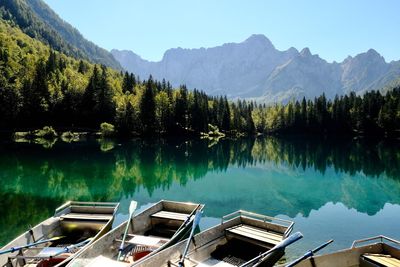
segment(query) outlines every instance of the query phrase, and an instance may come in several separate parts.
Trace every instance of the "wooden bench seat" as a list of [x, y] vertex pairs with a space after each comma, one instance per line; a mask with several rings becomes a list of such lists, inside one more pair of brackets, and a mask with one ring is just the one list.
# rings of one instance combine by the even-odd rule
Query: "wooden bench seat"
[[131, 239], [127, 241], [127, 243], [144, 246], [153, 247], [158, 247], [165, 243], [169, 241], [169, 239], [160, 238], [158, 237], [148, 236], [138, 235], [134, 235]]
[[381, 254], [365, 254], [361, 256], [365, 259], [364, 260], [372, 263], [377, 264], [380, 266], [392, 267], [396, 267], [400, 266], [400, 260], [389, 255]]
[[235, 226], [227, 229], [226, 231], [230, 234], [251, 239], [264, 243], [275, 245], [282, 241], [283, 237], [283, 235], [260, 228], [242, 224], [242, 225]]
[[86, 220], [105, 221], [109, 221], [113, 217], [112, 215], [104, 214], [98, 214], [80, 213], [67, 213], [69, 214], [61, 215], [60, 217], [61, 219], [80, 220]]
[[162, 211], [155, 213], [150, 216], [154, 218], [166, 219], [182, 221], [185, 221], [189, 215], [190, 214], [182, 213], [173, 212], [165, 211]]

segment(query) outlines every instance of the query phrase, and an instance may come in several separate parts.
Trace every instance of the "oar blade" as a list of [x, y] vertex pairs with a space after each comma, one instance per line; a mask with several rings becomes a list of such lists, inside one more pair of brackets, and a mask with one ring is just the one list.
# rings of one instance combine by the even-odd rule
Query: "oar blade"
[[302, 238], [303, 238], [303, 235], [299, 232], [297, 232], [291, 235], [287, 238], [282, 241], [275, 246], [274, 249], [277, 249], [284, 248], [297, 241]]
[[263, 263], [267, 256], [268, 255], [275, 251], [279, 249], [283, 249], [286, 247], [302, 238], [303, 236], [300, 232], [296, 232], [285, 239], [266, 252], [256, 257], [241, 265], [240, 266], [240, 267], [251, 266], [255, 266], [253, 267], [259, 266]]
[[197, 210], [194, 218], [192, 227], [191, 232], [188, 238], [188, 240], [183, 253], [180, 261], [179, 262], [178, 267], [183, 267], [184, 265], [185, 258], [189, 248], [190, 243], [193, 237], [195, 229], [198, 225], [200, 221], [202, 214], [203, 213], [199, 210]]
[[127, 221], [125, 230], [123, 235], [121, 245], [120, 243], [119, 251], [117, 259], [119, 261], [121, 261], [122, 252], [124, 248], [126, 236], [127, 236], [129, 228], [133, 214], [135, 211], [137, 207], [137, 202], [133, 200], [132, 200], [129, 207], [129, 216], [128, 221]]
[[129, 208], [129, 213], [131, 217], [132, 215], [136, 209], [137, 207], [137, 202], [135, 201], [131, 201]]
[[196, 228], [198, 226], [202, 216], [202, 212], [199, 210], [197, 210], [195, 216], [193, 224], [193, 228]]

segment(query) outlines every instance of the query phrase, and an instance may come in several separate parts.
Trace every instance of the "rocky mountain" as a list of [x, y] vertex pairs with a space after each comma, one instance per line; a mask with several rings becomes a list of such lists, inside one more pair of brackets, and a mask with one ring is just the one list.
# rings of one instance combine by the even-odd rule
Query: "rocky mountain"
[[48, 45], [53, 49], [79, 59], [86, 59], [92, 62], [106, 65], [115, 69], [122, 69], [121, 65], [115, 60], [111, 53], [89, 41], [82, 36], [80, 32], [62, 19], [45, 3], [41, 0], [0, 0], [0, 19], [8, 21], [19, 27], [24, 33], [31, 37], [39, 40]]
[[307, 47], [300, 51], [294, 48], [283, 51], [277, 50], [268, 38], [263, 35], [253, 35], [242, 43], [230, 43], [211, 48], [189, 49], [176, 48], [166, 51], [161, 61], [157, 62], [151, 62], [143, 59], [131, 51], [111, 50], [113, 55], [125, 69], [146, 79], [151, 74], [156, 78], [169, 80], [174, 86], [185, 84], [190, 88], [197, 88], [214, 95], [225, 94], [231, 98], [254, 98], [267, 102], [284, 102], [290, 99], [303, 97], [312, 98], [320, 95], [323, 91], [329, 97], [354, 91], [361, 93], [368, 90], [379, 89], [400, 77], [400, 60], [388, 63], [373, 49], [353, 57], [349, 57], [340, 63], [335, 62], [329, 63], [317, 55], [313, 55]]

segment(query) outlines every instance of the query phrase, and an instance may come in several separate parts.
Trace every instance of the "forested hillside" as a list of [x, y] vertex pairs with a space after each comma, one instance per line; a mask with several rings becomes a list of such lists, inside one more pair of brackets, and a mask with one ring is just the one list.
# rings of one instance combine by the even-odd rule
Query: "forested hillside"
[[353, 92], [348, 95], [338, 97], [337, 95], [333, 100], [329, 100], [323, 95], [313, 100], [291, 101], [287, 105], [259, 106], [252, 111], [257, 132], [294, 133], [313, 133], [363, 135], [400, 135], [400, 86], [388, 91], [384, 96], [378, 91], [368, 92], [362, 96], [357, 95]]
[[151, 77], [147, 80], [139, 81], [135, 75], [112, 70], [104, 66], [94, 65], [82, 60], [79, 61], [51, 49], [40, 42], [29, 37], [20, 30], [9, 23], [0, 20], [0, 101], [1, 129], [37, 128], [47, 125], [65, 128], [84, 128], [97, 129], [102, 121], [114, 124], [120, 134], [197, 134], [201, 131], [208, 131], [208, 123], [218, 126], [222, 129], [230, 129], [231, 119], [233, 127], [241, 132], [254, 133], [254, 127], [251, 117], [251, 106], [243, 102], [237, 105], [228, 102], [224, 97], [212, 98], [199, 91], [190, 92], [183, 86], [174, 90], [167, 81], [154, 81]]
[[14, 25], [19, 27], [22, 31], [31, 37], [36, 39], [48, 45], [55, 50], [79, 59], [85, 59], [95, 63], [102, 64], [117, 69], [122, 69], [120, 65], [108, 51], [99, 47], [93, 43], [87, 40], [74, 28], [69, 24], [63, 20], [41, 0], [2, 0], [0, 3], [0, 18], [13, 22]]

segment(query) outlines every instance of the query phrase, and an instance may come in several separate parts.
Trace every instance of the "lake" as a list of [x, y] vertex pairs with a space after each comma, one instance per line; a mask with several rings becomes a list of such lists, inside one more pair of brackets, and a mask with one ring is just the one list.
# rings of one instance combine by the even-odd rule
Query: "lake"
[[53, 214], [55, 208], [68, 200], [95, 201], [117, 201], [121, 203], [114, 226], [127, 218], [129, 204], [132, 199], [136, 200], [142, 209], [161, 199], [198, 202], [206, 204], [200, 229], [205, 229], [219, 223], [221, 216], [242, 209], [295, 221], [295, 231], [301, 231], [305, 237], [289, 248], [286, 257], [292, 259], [332, 238], [335, 242], [320, 252], [327, 252], [350, 246], [353, 240], [381, 234], [400, 240], [400, 143], [391, 141], [372, 141], [359, 139], [306, 138], [302, 137], [280, 138], [268, 137], [255, 139], [227, 140], [213, 142], [202, 140], [183, 141], [179, 140], [159, 140], [150, 142], [141, 140], [119, 142], [114, 140], [86, 140], [68, 143], [62, 141], [52, 142], [22, 143], [7, 142], [0, 145], [0, 228], [0, 245], [4, 245], [14, 237]]

